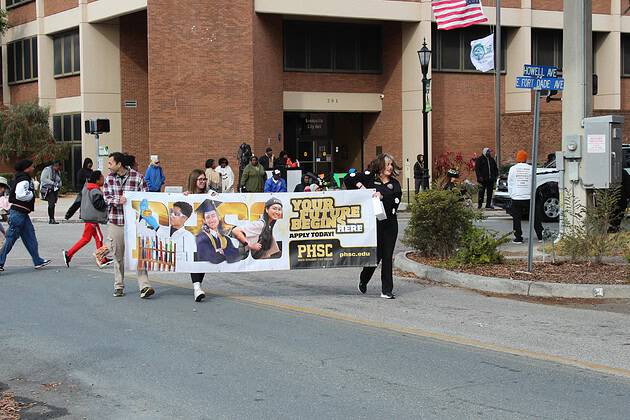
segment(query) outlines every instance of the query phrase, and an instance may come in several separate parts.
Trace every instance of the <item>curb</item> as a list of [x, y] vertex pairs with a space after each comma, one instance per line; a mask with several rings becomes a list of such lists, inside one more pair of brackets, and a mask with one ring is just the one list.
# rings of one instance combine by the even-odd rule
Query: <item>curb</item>
[[515, 280], [482, 276], [451, 271], [421, 264], [410, 259], [406, 256], [407, 252], [400, 252], [395, 257], [394, 266], [402, 271], [414, 273], [419, 277], [435, 282], [480, 291], [501, 294], [548, 298], [567, 298], [582, 299], [605, 298], [630, 299], [630, 285], [575, 284], [552, 283], [546, 282]]

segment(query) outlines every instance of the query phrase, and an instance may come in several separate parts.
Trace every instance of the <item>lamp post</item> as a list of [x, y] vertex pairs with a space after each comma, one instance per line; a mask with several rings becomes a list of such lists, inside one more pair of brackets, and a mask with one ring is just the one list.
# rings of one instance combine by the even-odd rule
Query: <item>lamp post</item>
[[423, 190], [429, 190], [429, 168], [428, 135], [428, 119], [427, 98], [427, 93], [430, 85], [430, 81], [427, 77], [432, 51], [427, 48], [426, 39], [424, 39], [422, 47], [418, 52], [419, 59], [422, 73], [423, 107], [422, 109], [423, 119], [423, 179], [422, 184]]

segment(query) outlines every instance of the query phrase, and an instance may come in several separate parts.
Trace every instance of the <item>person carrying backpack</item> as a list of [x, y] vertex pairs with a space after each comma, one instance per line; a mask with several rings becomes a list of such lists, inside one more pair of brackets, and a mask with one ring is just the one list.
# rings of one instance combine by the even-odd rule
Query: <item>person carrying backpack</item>
[[[81, 198], [80, 217], [85, 223], [82, 237], [77, 241], [71, 249], [67, 251], [63, 250], [63, 260], [68, 268], [74, 255], [94, 238], [97, 250], [103, 246], [103, 236], [99, 224], [106, 224], [108, 220], [108, 216], [107, 212], [108, 208], [103, 196], [102, 189], [104, 182], [104, 177], [101, 172], [97, 170], [90, 174], [86, 183], [81, 192]], [[106, 257], [99, 258], [95, 255], [97, 265], [102, 268], [113, 263], [113, 260]]]

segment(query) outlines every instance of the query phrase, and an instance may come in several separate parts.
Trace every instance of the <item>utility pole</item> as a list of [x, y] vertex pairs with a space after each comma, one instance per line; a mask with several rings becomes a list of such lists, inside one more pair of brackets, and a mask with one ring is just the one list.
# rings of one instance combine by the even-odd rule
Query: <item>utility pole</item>
[[501, 112], [500, 108], [501, 104], [501, 76], [502, 48], [501, 13], [501, 0], [496, 0], [496, 5], [495, 56], [495, 135], [495, 156], [497, 165], [500, 172], [501, 168]]
[[[582, 124], [584, 118], [592, 116], [593, 105], [592, 86], [593, 63], [592, 38], [592, 0], [564, 0], [563, 63], [562, 67], [565, 84], [562, 100], [562, 151], [566, 152], [570, 138], [577, 135], [584, 137], [584, 130]], [[587, 192], [581, 182], [580, 159], [564, 159], [564, 187], [578, 204], [586, 206], [587, 202]], [[567, 220], [563, 220], [563, 224], [571, 224], [575, 221], [570, 209], [565, 209], [564, 191], [560, 190], [561, 205], [567, 216]], [[562, 225], [559, 232], [563, 231]]]

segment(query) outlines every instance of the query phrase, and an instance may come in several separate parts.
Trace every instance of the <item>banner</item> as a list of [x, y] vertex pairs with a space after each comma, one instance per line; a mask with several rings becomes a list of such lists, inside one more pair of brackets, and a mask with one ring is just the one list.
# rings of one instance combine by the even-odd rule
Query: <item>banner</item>
[[487, 72], [494, 69], [494, 34], [491, 34], [481, 39], [471, 41], [471, 50], [470, 57], [472, 63], [476, 69], [482, 72]]
[[376, 222], [372, 200], [373, 190], [354, 190], [305, 193], [261, 193], [185, 195], [181, 194], [126, 192], [125, 225], [126, 264], [129, 270], [144, 269], [153, 272], [198, 273], [279, 270], [342, 267], [376, 266]]

